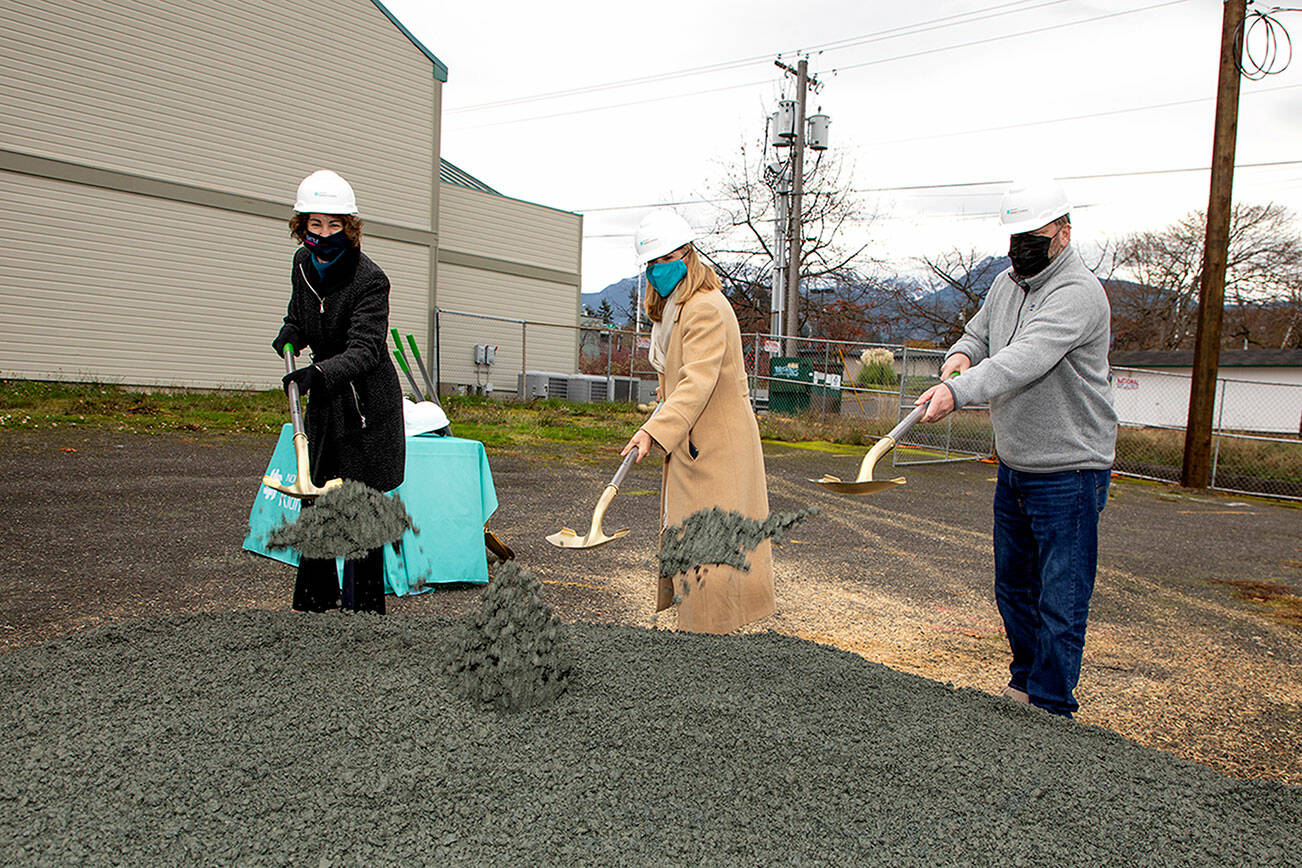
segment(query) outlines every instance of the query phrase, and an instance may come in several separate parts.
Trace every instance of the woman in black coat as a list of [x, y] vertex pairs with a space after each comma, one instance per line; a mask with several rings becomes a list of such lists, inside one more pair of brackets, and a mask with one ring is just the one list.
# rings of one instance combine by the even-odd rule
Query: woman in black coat
[[[362, 228], [352, 187], [335, 172], [324, 170], [309, 175], [299, 186], [294, 215], [289, 222], [291, 235], [302, 244], [293, 257], [290, 300], [282, 328], [272, 345], [281, 356], [286, 344], [311, 350], [311, 363], [285, 376], [285, 387], [294, 380], [308, 400], [305, 417], [312, 481], [319, 486], [332, 478], [353, 479], [380, 491], [391, 491], [404, 481], [405, 447], [400, 384], [387, 354], [389, 282], [382, 270], [360, 250]], [[384, 614], [383, 547], [371, 550], [364, 559], [345, 561], [342, 594], [342, 608]], [[294, 610], [324, 611], [341, 606], [340, 585], [334, 561], [303, 558], [299, 565], [293, 600]]]

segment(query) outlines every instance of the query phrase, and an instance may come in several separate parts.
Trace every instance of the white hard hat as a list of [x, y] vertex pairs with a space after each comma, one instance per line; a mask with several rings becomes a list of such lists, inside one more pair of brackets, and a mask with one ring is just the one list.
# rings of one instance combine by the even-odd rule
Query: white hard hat
[[301, 213], [342, 214], [358, 214], [354, 191], [349, 183], [338, 174], [330, 170], [318, 170], [305, 178], [298, 186], [294, 210]]
[[1014, 183], [1002, 197], [1000, 209], [1000, 221], [1003, 231], [1011, 235], [1034, 231], [1069, 213], [1071, 209], [1071, 203], [1063, 186], [1055, 180], [1034, 180]]
[[634, 245], [639, 264], [644, 265], [653, 260], [696, 240], [696, 234], [687, 221], [675, 212], [665, 209], [649, 212], [643, 219], [636, 230]]
[[438, 431], [448, 426], [449, 422], [445, 412], [438, 404], [428, 401], [414, 402], [403, 396], [403, 409], [404, 429], [406, 436], [413, 436], [432, 431]]

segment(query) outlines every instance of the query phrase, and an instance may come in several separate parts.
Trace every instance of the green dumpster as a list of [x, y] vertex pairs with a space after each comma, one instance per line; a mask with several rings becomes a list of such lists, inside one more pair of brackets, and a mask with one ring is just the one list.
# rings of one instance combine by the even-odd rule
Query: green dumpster
[[772, 357], [770, 361], [769, 401], [768, 408], [770, 412], [794, 415], [805, 412], [810, 407], [810, 392], [813, 381], [813, 365], [811, 359], [795, 357]]

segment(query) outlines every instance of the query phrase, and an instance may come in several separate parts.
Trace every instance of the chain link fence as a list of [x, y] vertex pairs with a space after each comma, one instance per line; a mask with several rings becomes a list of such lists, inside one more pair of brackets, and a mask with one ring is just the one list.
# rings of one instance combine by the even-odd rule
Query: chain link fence
[[440, 389], [462, 393], [493, 395], [524, 400], [555, 398], [577, 401], [626, 401], [643, 402], [654, 400], [656, 375], [649, 362], [649, 334], [614, 327], [552, 323], [487, 315], [436, 308], [433, 364]]
[[[656, 375], [649, 362], [650, 333], [604, 326], [557, 324], [437, 309], [433, 362], [442, 388], [528, 400], [543, 397], [644, 402], [654, 400]], [[864, 441], [866, 432], [880, 437], [909, 412], [917, 396], [938, 381], [945, 351], [897, 345], [749, 333], [742, 335], [743, 352], [755, 410], [830, 426], [828, 433]], [[1211, 487], [1227, 491], [1302, 500], [1302, 385], [1219, 378], [1213, 423]], [[1117, 367], [1113, 372], [1115, 400], [1120, 421], [1114, 471], [1124, 475], [1170, 482], [1180, 481], [1190, 381], [1188, 374]], [[965, 407], [938, 424], [918, 424], [901, 437], [891, 456], [897, 466], [992, 457], [996, 450], [987, 406]]]
[[[911, 410], [915, 397], [938, 382], [945, 351], [894, 345], [802, 338], [793, 342], [773, 335], [753, 334], [742, 336], [756, 409], [805, 417], [826, 425], [833, 418], [865, 421], [887, 429]], [[1302, 500], [1302, 385], [1218, 378], [1212, 442], [1212, 489]], [[1190, 385], [1189, 374], [1119, 368], [1114, 370], [1114, 395], [1120, 421], [1114, 469], [1118, 474], [1176, 483], [1180, 480]], [[916, 425], [901, 438], [892, 456], [896, 466], [995, 456], [995, 445], [987, 406], [965, 407], [937, 425]]]
[[[1264, 495], [1302, 500], [1302, 384], [1275, 383], [1229, 378], [1217, 378], [1213, 411], [1211, 487], [1236, 493]], [[1191, 378], [1187, 373], [1129, 368], [1113, 369], [1114, 399], [1122, 427], [1118, 435], [1116, 473], [1169, 482], [1180, 481]]]
[[[886, 432], [913, 409], [915, 398], [938, 382], [945, 351], [887, 344], [808, 338], [791, 340], [768, 334], [743, 334], [743, 345], [756, 408], [777, 414], [802, 415], [826, 425], [840, 420]], [[903, 465], [989, 457], [994, 445], [987, 406], [973, 406], [955, 413], [939, 424], [916, 425], [901, 437], [891, 455], [894, 464]]]

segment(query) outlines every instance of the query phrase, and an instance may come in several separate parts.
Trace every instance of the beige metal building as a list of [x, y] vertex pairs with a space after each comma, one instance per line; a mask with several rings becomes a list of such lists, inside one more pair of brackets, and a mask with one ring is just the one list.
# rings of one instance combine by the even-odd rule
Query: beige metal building
[[[375, 0], [250, 0], [237, 4], [182, 0], [0, 0], [0, 266], [0, 377], [227, 388], [271, 387], [282, 370], [270, 347], [288, 299], [292, 243], [285, 224], [298, 180], [317, 168], [335, 168], [353, 184], [366, 225], [365, 248], [392, 280], [391, 324], [416, 336], [430, 357], [436, 307], [506, 318], [539, 320], [571, 327], [529, 329], [529, 366], [576, 371], [581, 216], [504, 197], [441, 159], [440, 115], [447, 68]], [[443, 382], [474, 383], [473, 344], [497, 344], [499, 371], [519, 365], [520, 329], [497, 321], [445, 316], [440, 336]], [[515, 375], [502, 373], [496, 385], [514, 389]]]

